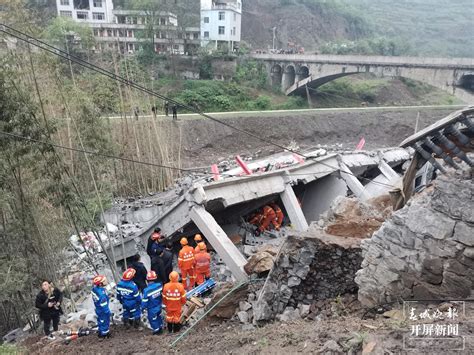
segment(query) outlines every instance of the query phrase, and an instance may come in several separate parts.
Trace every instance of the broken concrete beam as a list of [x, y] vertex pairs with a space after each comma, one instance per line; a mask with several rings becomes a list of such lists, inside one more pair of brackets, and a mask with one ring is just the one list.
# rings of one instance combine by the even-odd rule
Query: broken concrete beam
[[378, 167], [381, 172], [389, 181], [397, 179], [400, 177], [386, 162], [382, 159], [379, 164]]
[[295, 194], [291, 185], [286, 183], [285, 189], [280, 195], [282, 201], [284, 205], [285, 209], [288, 214], [291, 223], [294, 227], [296, 231], [301, 232], [308, 230], [308, 224], [302, 210], [299, 202]]
[[364, 187], [361, 183], [342, 160], [339, 161], [340, 173], [341, 177], [346, 183], [350, 190], [359, 198], [363, 200], [366, 200], [371, 197], [365, 192]]
[[194, 206], [189, 213], [192, 220], [224, 261], [231, 271], [237, 281], [244, 281], [248, 277], [243, 268], [247, 261], [216, 221], [213, 216], [209, 213], [201, 206]]

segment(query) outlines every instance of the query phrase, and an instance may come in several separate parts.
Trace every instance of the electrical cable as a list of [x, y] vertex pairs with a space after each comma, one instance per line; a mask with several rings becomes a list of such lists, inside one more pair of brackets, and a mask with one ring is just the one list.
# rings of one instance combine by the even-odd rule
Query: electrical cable
[[26, 137], [11, 133], [0, 131], [0, 133], [9, 137], [28, 141], [50, 146], [57, 148], [93, 155], [99, 156], [111, 159], [115, 159], [133, 163], [145, 165], [167, 169], [183, 171], [184, 172], [199, 172], [207, 174], [207, 171], [192, 169], [188, 169], [169, 166], [147, 162], [140, 161], [132, 159], [120, 157], [102, 153], [90, 151], [85, 150], [76, 148], [68, 147], [60, 145], [31, 138]]
[[[13, 34], [6, 30], [0, 27], [0, 32], [4, 33], [62, 58], [73, 62], [79, 65], [96, 72], [146, 93], [177, 105], [227, 127], [261, 141], [305, 158], [312, 161], [315, 157], [310, 157], [253, 133], [243, 129], [239, 128], [228, 123], [213, 117], [188, 105], [179, 102], [126, 79], [115, 74], [107, 70], [85, 61], [49, 44], [15, 29], [7, 25], [0, 23], [1, 26], [20, 35]], [[333, 170], [338, 170], [340, 169], [323, 162], [319, 163]], [[339, 172], [359, 178], [351, 172], [341, 170]], [[377, 184], [395, 188], [395, 186], [374, 181]], [[362, 178], [369, 181], [373, 180], [366, 178]], [[38, 43], [31, 43], [33, 41]]]

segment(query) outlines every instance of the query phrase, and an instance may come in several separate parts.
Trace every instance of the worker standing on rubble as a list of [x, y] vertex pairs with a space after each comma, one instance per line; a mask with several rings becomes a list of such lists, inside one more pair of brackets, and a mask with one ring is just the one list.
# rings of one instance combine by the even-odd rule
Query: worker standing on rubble
[[275, 212], [276, 216], [273, 222], [273, 224], [276, 230], [279, 231], [282, 225], [283, 219], [284, 219], [284, 215], [281, 209], [276, 203], [269, 204], [273, 209]]
[[161, 233], [161, 229], [159, 228], [155, 228], [154, 232], [152, 234], [149, 238], [147, 244], [147, 253], [151, 259], [153, 257], [152, 256], [156, 254], [156, 252], [160, 245], [160, 241], [162, 238]]
[[[185, 289], [188, 290], [194, 288], [195, 282], [195, 268], [194, 270], [195, 263], [194, 252], [194, 248], [188, 245], [188, 240], [184, 236], [180, 241], [182, 248], [179, 253], [178, 258], [178, 266], [181, 272], [182, 283]], [[189, 284], [188, 281], [188, 276], [189, 278]]]
[[274, 210], [269, 205], [265, 205], [263, 209], [262, 217], [259, 228], [255, 231], [255, 235], [257, 236], [259, 235], [266, 230], [269, 229], [270, 224], [275, 220], [276, 216], [276, 214]]
[[136, 284], [131, 280], [134, 278], [136, 271], [132, 268], [128, 268], [123, 274], [122, 279], [117, 286], [117, 298], [123, 307], [123, 322], [127, 329], [132, 325], [136, 328], [140, 327], [141, 305], [141, 297], [140, 292]]
[[141, 258], [139, 254], [135, 254], [137, 255], [133, 256], [129, 267], [135, 269], [136, 272], [134, 278], [133, 276], [133, 281], [138, 287], [141, 293], [147, 287], [146, 282], [147, 270], [143, 263], [141, 262]]
[[182, 306], [186, 303], [186, 292], [182, 284], [179, 283], [179, 275], [176, 271], [172, 271], [169, 276], [170, 282], [166, 284], [163, 288], [163, 303], [166, 308], [166, 320], [169, 333], [175, 333], [180, 331], [181, 325]]
[[195, 261], [196, 281], [197, 285], [204, 284], [205, 280], [209, 279], [211, 275], [210, 270], [210, 264], [211, 258], [209, 253], [207, 251], [206, 243], [202, 242], [198, 244], [199, 252], [195, 256]]
[[203, 240], [201, 234], [197, 234], [194, 236], [195, 248], [195, 253], [196, 255], [199, 251], [200, 253], [199, 244], [199, 243], [203, 242]]
[[[165, 275], [169, 275], [173, 270], [173, 246], [171, 242], [168, 242], [166, 245], [162, 255], [162, 259], [164, 264], [165, 271]], [[165, 280], [162, 281], [165, 282]]]
[[98, 337], [102, 339], [110, 337], [110, 320], [111, 312], [109, 306], [109, 298], [106, 291], [105, 287], [107, 283], [106, 277], [103, 275], [97, 275], [93, 280], [94, 287], [92, 289], [92, 298], [95, 306], [95, 310], [97, 317], [98, 333]]
[[147, 275], [148, 286], [144, 291], [143, 295], [142, 304], [142, 309], [147, 311], [147, 316], [154, 335], [162, 334], [163, 330], [163, 321], [161, 316], [162, 304], [162, 283], [157, 281], [158, 277], [154, 271], [149, 271]]
[[167, 280], [167, 279], [166, 275], [170, 275], [165, 273], [167, 272], [166, 271], [165, 266], [163, 258], [164, 253], [164, 249], [159, 249], [158, 251], [159, 255], [154, 255], [151, 259], [151, 270], [155, 273], [159, 280], [160, 281], [164, 284]]

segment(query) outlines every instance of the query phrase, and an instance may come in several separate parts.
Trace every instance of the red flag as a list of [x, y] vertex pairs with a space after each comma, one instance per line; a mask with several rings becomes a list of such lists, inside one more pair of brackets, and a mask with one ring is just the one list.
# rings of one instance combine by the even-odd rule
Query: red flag
[[366, 143], [365, 138], [362, 138], [356, 147], [356, 150], [362, 150], [365, 144]]

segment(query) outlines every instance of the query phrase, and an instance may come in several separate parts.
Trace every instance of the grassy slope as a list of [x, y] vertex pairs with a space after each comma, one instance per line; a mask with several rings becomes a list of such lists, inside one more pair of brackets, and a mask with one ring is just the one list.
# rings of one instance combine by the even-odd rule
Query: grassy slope
[[368, 19], [375, 24], [375, 33], [390, 36], [400, 36], [409, 42], [414, 54], [426, 56], [474, 57], [474, 36], [472, 28], [472, 19], [474, 15], [474, 2], [470, 0], [345, 0], [365, 13]]

